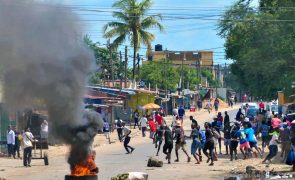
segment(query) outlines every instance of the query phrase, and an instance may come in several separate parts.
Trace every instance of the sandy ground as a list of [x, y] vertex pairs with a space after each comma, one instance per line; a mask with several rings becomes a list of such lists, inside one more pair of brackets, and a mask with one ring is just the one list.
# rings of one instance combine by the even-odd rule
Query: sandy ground
[[[135, 147], [136, 149], [131, 155], [126, 155], [122, 143], [118, 142], [116, 133], [111, 134], [112, 144], [109, 144], [103, 135], [97, 135], [93, 145], [97, 153], [96, 161], [100, 171], [98, 175], [100, 179], [107, 179], [120, 173], [137, 171], [141, 172], [145, 172], [149, 174], [149, 179], [155, 180], [172, 179], [221, 179], [232, 171], [243, 171], [248, 164], [262, 170], [268, 169], [269, 170], [274, 169], [278, 171], [288, 171], [290, 167], [279, 163], [275, 164], [271, 164], [267, 169], [261, 162], [263, 160], [256, 158], [245, 160], [229, 161], [229, 156], [224, 155], [220, 155], [218, 160], [213, 167], [203, 162], [199, 165], [196, 165], [194, 160], [188, 164], [186, 161], [186, 156], [180, 151], [180, 162], [178, 163], [167, 164], [162, 153], [157, 158], [164, 161], [164, 166], [161, 168], [148, 168], [146, 165], [149, 157], [155, 157], [156, 151], [152, 142], [148, 137], [143, 138], [140, 131], [132, 129], [132, 138], [130, 145]], [[21, 160], [2, 158], [0, 160], [0, 177], [13, 180], [17, 180], [22, 179], [27, 180], [39, 180], [64, 179], [64, 176], [69, 173], [69, 168], [66, 162], [66, 157], [68, 150], [67, 146], [64, 145], [60, 146], [51, 146], [49, 150], [49, 166], [44, 166], [43, 160], [32, 160], [32, 168], [23, 168]], [[209, 114], [205, 109], [199, 112], [187, 112], [184, 122], [186, 133], [189, 133], [190, 125], [189, 116], [192, 115], [196, 118], [199, 124], [203, 127], [204, 122], [211, 120], [217, 114], [213, 113]], [[239, 106], [238, 105], [233, 108], [224, 108], [220, 109], [221, 112], [228, 111], [232, 121], [235, 116], [236, 111]], [[190, 141], [188, 141], [187, 148], [188, 152], [190, 152]], [[170, 125], [171, 117], [167, 117], [166, 120]], [[173, 150], [172, 159], [174, 160], [175, 156]], [[223, 153], [226, 153], [223, 148]]]

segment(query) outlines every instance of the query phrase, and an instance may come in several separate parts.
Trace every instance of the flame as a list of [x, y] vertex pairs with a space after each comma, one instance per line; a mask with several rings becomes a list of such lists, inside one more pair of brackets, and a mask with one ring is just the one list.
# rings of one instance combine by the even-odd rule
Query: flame
[[95, 163], [95, 154], [91, 154], [90, 156], [89, 154], [86, 160], [86, 161], [79, 163], [81, 164], [73, 165], [71, 168], [71, 176], [81, 176], [96, 175], [98, 173], [98, 169]]

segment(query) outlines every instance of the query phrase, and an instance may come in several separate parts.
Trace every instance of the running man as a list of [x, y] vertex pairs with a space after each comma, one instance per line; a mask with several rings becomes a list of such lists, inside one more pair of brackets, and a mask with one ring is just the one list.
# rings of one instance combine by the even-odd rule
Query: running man
[[129, 145], [128, 145], [131, 139], [130, 134], [131, 134], [131, 130], [125, 126], [125, 123], [124, 122], [122, 123], [123, 131], [124, 134], [122, 138], [126, 138], [124, 140], [124, 147], [127, 152], [125, 153], [128, 154], [132, 153], [132, 152], [136, 149], [134, 148]]
[[191, 151], [191, 153], [196, 160], [197, 161], [196, 164], [200, 164], [200, 160], [199, 161], [198, 157], [200, 158], [200, 154], [197, 153], [197, 150], [200, 148], [201, 144], [200, 139], [200, 135], [199, 130], [197, 125], [192, 125], [192, 129], [190, 137], [192, 138]]
[[181, 126], [181, 122], [179, 121], [177, 121], [176, 126], [174, 133], [174, 139], [176, 139], [175, 148], [176, 158], [175, 162], [179, 162], [179, 157], [178, 150], [181, 148], [184, 153], [186, 154], [187, 158], [187, 162], [190, 162], [191, 159], [187, 152], [185, 148], [186, 144], [184, 137], [184, 132]]
[[156, 130], [155, 137], [155, 148], [159, 148], [157, 150], [157, 152], [156, 156], [158, 156], [162, 143], [163, 139], [164, 130], [164, 126], [163, 125], [161, 126]]
[[172, 133], [169, 127], [167, 126], [165, 126], [164, 137], [164, 141], [163, 152], [166, 156], [167, 161], [168, 159], [168, 164], [172, 163], [171, 162], [171, 154], [173, 147], [173, 140]]

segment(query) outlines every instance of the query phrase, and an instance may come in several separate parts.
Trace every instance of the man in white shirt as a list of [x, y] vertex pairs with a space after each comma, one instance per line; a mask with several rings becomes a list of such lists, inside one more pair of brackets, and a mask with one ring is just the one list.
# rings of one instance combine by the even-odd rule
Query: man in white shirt
[[14, 148], [15, 142], [15, 133], [12, 129], [11, 126], [8, 126], [7, 137], [7, 141], [8, 153], [8, 157], [14, 156], [13, 157], [15, 158]]
[[124, 132], [123, 138], [125, 138], [124, 141], [124, 147], [127, 152], [126, 154], [129, 154], [133, 152], [135, 148], [132, 147], [128, 145], [131, 139], [130, 134], [131, 134], [131, 130], [126, 127], [124, 122], [122, 123], [123, 129], [123, 134]]
[[142, 133], [142, 137], [143, 137], [147, 136], [145, 134], [147, 127], [147, 118], [144, 116], [142, 116], [142, 117], [139, 122], [139, 123], [141, 127]]
[[27, 128], [25, 133], [23, 135], [24, 152], [23, 159], [23, 165], [27, 167], [31, 167], [30, 162], [31, 164], [32, 150], [34, 138], [33, 134], [30, 132], [30, 128]]
[[40, 132], [42, 140], [43, 139], [47, 139], [48, 137], [48, 123], [45, 119], [41, 125], [41, 132]]

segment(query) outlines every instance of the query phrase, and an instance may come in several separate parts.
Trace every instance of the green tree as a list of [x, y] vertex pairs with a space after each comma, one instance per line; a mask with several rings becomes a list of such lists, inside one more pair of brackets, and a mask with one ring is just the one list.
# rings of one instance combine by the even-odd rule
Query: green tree
[[232, 6], [224, 15], [219, 24], [219, 35], [226, 39], [225, 47], [226, 51], [226, 57], [235, 60], [231, 67], [232, 73], [244, 89], [249, 92], [255, 97], [261, 97], [265, 99], [274, 99], [278, 90], [290, 91], [290, 84], [294, 77], [294, 69], [295, 47], [294, 38], [295, 26], [293, 21], [295, 17], [294, 9], [286, 8], [295, 6], [294, 0], [261, 0], [259, 10], [251, 8], [248, 1], [241, 0]]
[[210, 71], [206, 69], [202, 70], [201, 73], [202, 77], [206, 77], [210, 87], [215, 87], [213, 88], [220, 87], [220, 82], [216, 79], [214, 77], [211, 71]]
[[187, 66], [183, 66], [183, 68], [180, 65], [177, 69], [177, 71], [179, 74], [181, 78], [182, 70], [183, 70], [183, 77], [184, 81], [182, 82], [185, 89], [188, 88], [191, 90], [194, 90], [197, 84], [198, 85], [200, 83], [200, 79], [198, 78], [198, 74], [195, 68], [192, 68]]
[[159, 14], [153, 15], [148, 15], [148, 10], [151, 8], [152, 4], [151, 0], [144, 0], [140, 2], [136, 0], [118, 0], [113, 4], [113, 8], [117, 8], [115, 12], [113, 12], [113, 17], [117, 19], [117, 21], [113, 21], [106, 24], [103, 29], [105, 38], [115, 38], [112, 44], [112, 47], [115, 48], [125, 41], [127, 38], [131, 40], [131, 44], [133, 47], [133, 73], [132, 78], [135, 79], [136, 61], [136, 55], [142, 43], [148, 47], [151, 47], [151, 43], [155, 37], [152, 33], [148, 32], [148, 30], [156, 27], [161, 31], [165, 30], [158, 20], [162, 18]]
[[166, 89], [171, 91], [175, 91], [180, 78], [179, 74], [176, 69], [177, 68], [174, 68], [169, 60], [164, 60], [160, 61], [154, 61], [150, 62], [147, 64], [142, 65], [140, 75], [141, 80], [143, 80], [147, 85], [149, 82], [152, 88], [156, 88], [156, 86], [161, 89]]
[[109, 61], [110, 57], [110, 53], [108, 49], [106, 48], [99, 47], [97, 43], [95, 43], [87, 36], [85, 36], [84, 41], [89, 47], [93, 52], [96, 59], [96, 68], [91, 73], [89, 77], [89, 83], [92, 84], [100, 84], [102, 79], [109, 79], [110, 75], [110, 71], [114, 73], [114, 78], [119, 78], [120, 72], [120, 62], [118, 58], [118, 54], [114, 51], [112, 54], [113, 67], [111, 67]]

